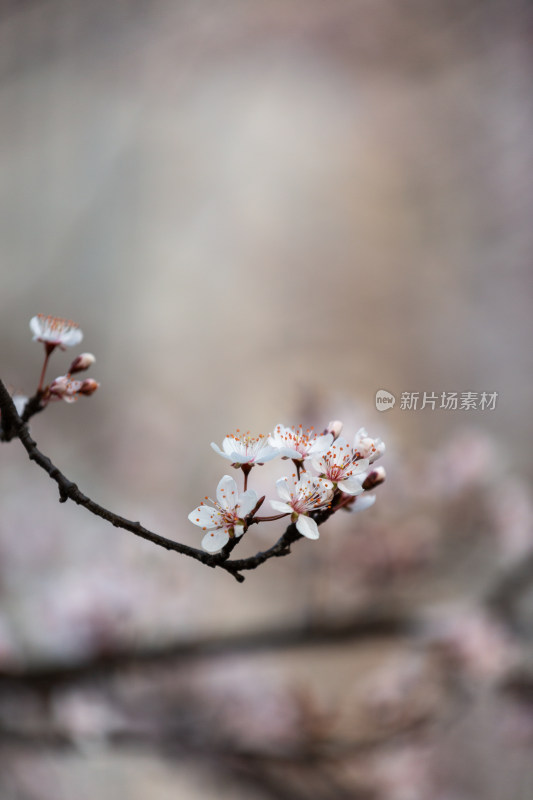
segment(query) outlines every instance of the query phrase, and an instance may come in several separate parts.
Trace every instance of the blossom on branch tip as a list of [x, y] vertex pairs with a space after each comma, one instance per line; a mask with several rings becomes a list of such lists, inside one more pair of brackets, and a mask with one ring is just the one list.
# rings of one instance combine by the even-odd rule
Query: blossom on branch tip
[[329, 482], [332, 487], [337, 487], [343, 492], [349, 495], [357, 495], [363, 492], [362, 482], [369, 465], [369, 459], [362, 459], [359, 451], [351, 448], [343, 437], [339, 437], [331, 446], [327, 452], [320, 456], [312, 458], [312, 466], [326, 482]]
[[274, 431], [269, 437], [268, 442], [270, 446], [274, 447], [282, 458], [289, 458], [295, 461], [302, 461], [311, 456], [320, 454], [326, 451], [332, 443], [334, 438], [332, 433], [327, 433], [322, 435], [318, 435], [311, 429], [304, 430], [302, 426], [294, 427], [286, 427], [280, 424], [275, 427]]
[[276, 481], [276, 488], [281, 501], [271, 499], [270, 503], [273, 508], [278, 511], [291, 514], [291, 518], [300, 534], [311, 539], [319, 539], [319, 533], [318, 526], [315, 520], [310, 517], [309, 513], [328, 506], [333, 496], [333, 491], [330, 483], [319, 478], [306, 476], [298, 481], [294, 475], [290, 477], [283, 477]]
[[258, 498], [256, 492], [252, 490], [248, 490], [239, 495], [236, 482], [231, 476], [225, 475], [220, 481], [217, 488], [216, 501], [211, 500], [214, 507], [201, 504], [188, 515], [189, 521], [207, 531], [202, 540], [202, 548], [210, 553], [218, 552], [227, 544], [230, 538], [242, 536], [245, 530], [245, 518], [256, 506]]
[[357, 450], [363, 458], [368, 458], [370, 464], [382, 456], [386, 449], [383, 441], [379, 438], [375, 438], [369, 437], [366, 430], [363, 426], [357, 432], [354, 439], [354, 450]]
[[263, 435], [256, 437], [252, 437], [249, 432], [242, 434], [238, 429], [235, 435], [229, 435], [225, 437], [222, 443], [222, 449], [220, 449], [216, 443], [212, 442], [211, 446], [217, 453], [231, 462], [233, 466], [240, 467], [244, 465], [264, 464], [277, 456], [279, 451], [269, 445], [268, 438]]
[[46, 316], [42, 314], [38, 314], [31, 319], [29, 325], [33, 334], [33, 340], [42, 342], [51, 349], [57, 346], [64, 350], [66, 346], [74, 346], [80, 343], [83, 337], [83, 334], [78, 325], [72, 321], [50, 316]]

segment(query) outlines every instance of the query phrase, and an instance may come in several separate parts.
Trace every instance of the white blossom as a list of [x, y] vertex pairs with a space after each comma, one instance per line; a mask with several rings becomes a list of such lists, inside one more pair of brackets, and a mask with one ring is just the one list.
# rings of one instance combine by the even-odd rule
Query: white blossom
[[258, 500], [256, 492], [252, 490], [248, 490], [239, 495], [236, 482], [232, 477], [224, 475], [217, 486], [216, 501], [211, 500], [213, 507], [203, 503], [191, 512], [187, 517], [191, 522], [207, 532], [202, 540], [202, 548], [210, 553], [215, 553], [222, 549], [232, 536], [239, 537], [244, 533], [244, 518], [253, 510]]
[[311, 429], [304, 430], [302, 426], [295, 427], [286, 427], [280, 424], [276, 426], [273, 433], [269, 437], [268, 442], [270, 446], [274, 447], [282, 458], [289, 458], [299, 462], [311, 456], [320, 454], [327, 450], [332, 443], [334, 438], [333, 433], [327, 433], [323, 435], [318, 435]]
[[29, 325], [33, 334], [33, 339], [42, 342], [51, 347], [59, 346], [62, 350], [67, 346], [74, 346], [80, 343], [83, 337], [83, 334], [78, 325], [72, 321], [50, 316], [39, 314], [31, 319]]
[[238, 429], [235, 435], [229, 435], [224, 438], [221, 449], [213, 441], [210, 446], [219, 454], [231, 462], [233, 466], [262, 464], [274, 458], [278, 455], [278, 451], [268, 444], [268, 437], [261, 435], [257, 437], [252, 437], [249, 432], [242, 434]]
[[305, 475], [302, 479], [298, 480], [294, 476], [280, 478], [276, 483], [276, 488], [281, 501], [275, 500], [270, 501], [271, 506], [278, 511], [291, 514], [291, 518], [300, 534], [311, 539], [319, 539], [319, 531], [316, 521], [309, 516], [310, 512], [326, 507], [329, 503], [333, 494], [331, 484], [319, 478]]
[[386, 449], [383, 441], [379, 438], [375, 438], [369, 437], [366, 430], [363, 426], [357, 432], [354, 439], [354, 450], [359, 452], [362, 458], [368, 459], [370, 464], [382, 456]]
[[362, 459], [358, 451], [351, 448], [343, 437], [339, 437], [331, 446], [327, 452], [320, 456], [312, 458], [312, 466], [327, 483], [328, 481], [333, 489], [336, 485], [342, 491], [350, 495], [357, 495], [363, 492], [362, 483], [369, 465], [369, 459]]

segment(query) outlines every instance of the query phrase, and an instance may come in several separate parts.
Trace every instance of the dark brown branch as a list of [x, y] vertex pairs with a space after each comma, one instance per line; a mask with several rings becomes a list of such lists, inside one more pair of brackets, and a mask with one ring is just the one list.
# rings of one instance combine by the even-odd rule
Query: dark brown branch
[[[129, 531], [134, 534], [168, 550], [188, 556], [205, 564], [212, 567], [221, 566], [227, 567], [221, 563], [220, 556], [214, 556], [199, 549], [193, 548], [162, 536], [149, 530], [136, 521], [132, 521], [106, 509], [93, 501], [79, 490], [76, 484], [66, 478], [60, 470], [38, 448], [36, 443], [30, 435], [27, 426], [18, 415], [10, 395], [4, 384], [0, 379], [0, 404], [4, 429], [10, 431], [19, 439], [26, 450], [30, 459], [40, 466], [58, 485], [60, 502], [65, 502], [69, 499], [115, 526]], [[236, 574], [231, 567], [226, 571]], [[238, 579], [243, 580], [242, 576], [234, 576]]]
[[[6, 442], [16, 437], [20, 440], [30, 459], [43, 469], [58, 485], [60, 502], [72, 501], [117, 527], [128, 531], [167, 550], [188, 556], [212, 568], [220, 567], [234, 576], [239, 583], [245, 581], [241, 571], [254, 569], [271, 558], [284, 556], [290, 553], [291, 545], [302, 537], [298, 532], [294, 523], [290, 524], [284, 533], [272, 547], [251, 557], [230, 561], [229, 556], [239, 540], [235, 538], [231, 539], [222, 552], [214, 555], [164, 537], [142, 526], [140, 522], [127, 519], [101, 506], [80, 491], [76, 484], [68, 479], [38, 448], [36, 443], [30, 435], [25, 419], [27, 416], [25, 408], [22, 419], [18, 414], [8, 390], [4, 383], [0, 380], [0, 404], [2, 428], [2, 437]], [[337, 496], [332, 506], [311, 514], [319, 526], [326, 521], [332, 513], [345, 505], [351, 498]], [[37, 412], [40, 399], [37, 395], [30, 402], [36, 407], [32, 414]], [[260, 506], [262, 499], [252, 514], [248, 524], [253, 524], [253, 514]]]
[[12, 400], [11, 396], [2, 382], [3, 389], [6, 389], [7, 395], [3, 392], [0, 401], [0, 407], [2, 410], [2, 415], [0, 419], [0, 441], [8, 442], [17, 437], [16, 417], [20, 419], [23, 423], [27, 423], [29, 419], [46, 408], [46, 404], [42, 402], [43, 392], [38, 390], [33, 396], [26, 401], [22, 414], [19, 418], [15, 410], [15, 416], [11, 415], [10, 410], [5, 410], [1, 400], [7, 401], [7, 397]]

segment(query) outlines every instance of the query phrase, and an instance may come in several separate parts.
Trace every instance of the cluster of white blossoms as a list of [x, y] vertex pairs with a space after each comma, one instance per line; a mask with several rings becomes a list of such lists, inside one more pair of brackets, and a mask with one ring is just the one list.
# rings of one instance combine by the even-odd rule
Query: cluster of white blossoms
[[[81, 396], [91, 396], [99, 387], [99, 383], [90, 377], [80, 381], [72, 376], [89, 369], [95, 361], [95, 357], [90, 353], [83, 353], [74, 358], [66, 373], [57, 377], [49, 383], [44, 382], [51, 354], [58, 348], [65, 351], [67, 347], [79, 345], [83, 338], [83, 334], [78, 325], [70, 320], [39, 314], [30, 319], [29, 325], [34, 340], [44, 345], [44, 359], [35, 393], [31, 396], [8, 389], [17, 414], [26, 423], [36, 413], [43, 410], [52, 401], [63, 400], [68, 403], [73, 403]], [[12, 426], [3, 424], [0, 413], [0, 440], [10, 439], [12, 435]]]
[[[382, 466], [377, 468], [372, 465], [386, 451], [382, 439], [370, 437], [364, 428], [357, 431], [352, 446], [341, 436], [342, 422], [334, 421], [319, 435], [312, 428], [276, 426], [271, 434], [254, 437], [237, 429], [236, 434], [225, 436], [221, 448], [214, 442], [211, 447], [234, 467], [241, 469], [244, 477], [244, 491], [239, 495], [236, 480], [225, 474], [217, 486], [216, 501], [205, 498], [211, 505], [203, 502], [189, 514], [189, 520], [205, 532], [201, 545], [208, 553], [218, 553], [233, 539], [240, 538], [251, 524], [289, 517], [299, 534], [310, 539], [319, 539], [319, 531], [315, 515], [327, 509], [332, 513], [341, 508], [357, 511], [367, 508], [375, 501], [375, 496], [368, 492], [384, 481], [386, 472]], [[266, 517], [256, 516], [265, 499], [248, 487], [248, 477], [253, 467], [276, 459], [292, 460], [296, 471], [275, 481], [278, 498], [269, 500], [271, 506], [278, 514]]]

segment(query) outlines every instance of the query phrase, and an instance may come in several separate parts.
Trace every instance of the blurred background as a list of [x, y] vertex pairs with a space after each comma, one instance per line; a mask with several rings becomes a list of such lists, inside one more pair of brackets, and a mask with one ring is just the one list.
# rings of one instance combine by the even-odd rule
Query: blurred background
[[[374, 507], [359, 515], [338, 514], [323, 527], [319, 542], [300, 541], [289, 558], [272, 560], [239, 585], [224, 573], [159, 550], [69, 504], [58, 506], [56, 488], [15, 441], [0, 447], [0, 796], [6, 800], [221, 798], [428, 800], [519, 800], [533, 797], [533, 668], [530, 653], [533, 599], [530, 415], [533, 406], [531, 231], [533, 140], [531, 5], [527, 0], [270, 0], [5, 1], [0, 5], [1, 203], [1, 376], [15, 392], [34, 393], [42, 363], [42, 345], [32, 342], [27, 322], [36, 312], [74, 319], [85, 333], [82, 348], [53, 355], [48, 377], [60, 376], [81, 349], [95, 353], [99, 392], [71, 406], [56, 402], [30, 424], [40, 448], [92, 499], [171, 538], [199, 547], [200, 536], [186, 516], [231, 468], [208, 447], [238, 428], [266, 434], [278, 423], [323, 426], [331, 419], [343, 419], [349, 440], [361, 425], [387, 442], [387, 480]], [[498, 392], [495, 410], [401, 409], [403, 393]], [[238, 548], [242, 556], [270, 546], [283, 528], [252, 529]], [[253, 472], [251, 486], [269, 495], [284, 466], [275, 462]], [[375, 409], [378, 389], [392, 391], [398, 403], [386, 414]]]

